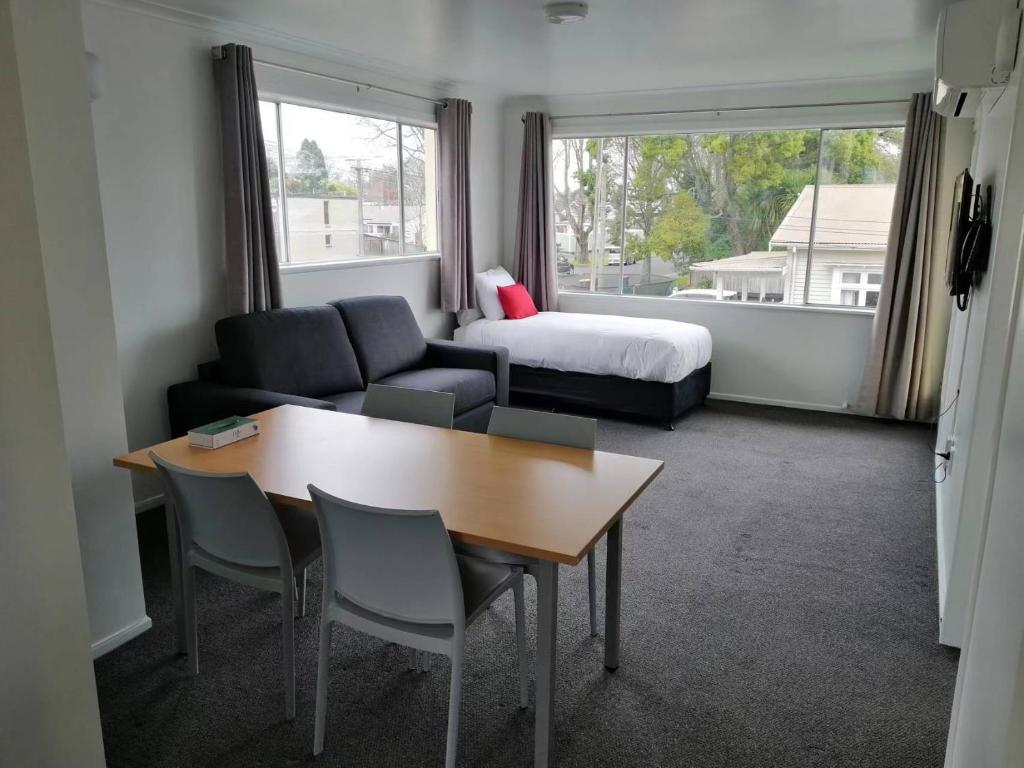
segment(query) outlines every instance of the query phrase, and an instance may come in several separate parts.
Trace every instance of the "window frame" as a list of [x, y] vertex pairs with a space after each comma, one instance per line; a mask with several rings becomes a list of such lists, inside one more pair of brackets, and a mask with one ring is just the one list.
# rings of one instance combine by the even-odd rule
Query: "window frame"
[[[278, 267], [283, 272], [298, 273], [440, 260], [440, 230], [437, 234], [437, 247], [433, 250], [418, 252], [406, 252], [405, 229], [405, 205], [403, 127], [415, 127], [438, 131], [437, 121], [405, 118], [393, 115], [346, 108], [334, 105], [289, 98], [272, 94], [260, 94], [258, 101], [272, 105], [276, 127], [280, 204], [280, 231], [277, 235], [278, 243]], [[396, 158], [399, 205], [399, 253], [392, 255], [368, 256], [360, 255], [344, 259], [301, 262], [291, 261], [283, 126], [281, 105], [315, 109], [350, 116], [371, 118], [396, 123]], [[433, 194], [435, 210], [439, 220], [440, 198], [439, 186], [435, 183]], [[439, 153], [435, 153], [435, 179], [439, 179]], [[363, 248], [363, 233], [359, 233], [357, 241], [360, 252]]]
[[[630, 131], [598, 130], [587, 132], [580, 126], [567, 130], [559, 130], [557, 126], [552, 129], [551, 142], [569, 139], [623, 138], [627, 149], [623, 165], [623, 209], [627, 206], [629, 178], [628, 157], [630, 142], [633, 137], [680, 135], [685, 136], [811, 130], [818, 132], [818, 151], [815, 166], [814, 190], [808, 238], [804, 280], [804, 300], [799, 303], [767, 302], [735, 302], [739, 304], [778, 309], [821, 309], [844, 313], [875, 314], [878, 307], [842, 305], [833, 283], [832, 303], [809, 302], [810, 279], [814, 256], [814, 242], [816, 225], [819, 184], [824, 156], [823, 150], [825, 133], [831, 131], [905, 129], [905, 122], [872, 118], [861, 123], [854, 120], [823, 120], [810, 122], [805, 125], [795, 122], [777, 126], [717, 125], [672, 128], [662, 127]], [[668, 297], [641, 296], [622, 293], [622, 270], [620, 266], [619, 294], [599, 294], [624, 299], [672, 299]], [[596, 295], [600, 292], [566, 291], [559, 288], [559, 294], [574, 295], [588, 294]], [[624, 230], [619, 236], [624, 244], [625, 216], [620, 223]], [[859, 265], [856, 271], [861, 271], [864, 265]], [[623, 252], [621, 265], [626, 260]], [[705, 302], [711, 304], [723, 302]]]
[[[838, 264], [833, 267], [832, 287], [831, 292], [832, 304], [828, 306], [866, 310], [876, 310], [878, 305], [870, 306], [866, 304], [867, 294], [871, 292], [881, 294], [882, 281], [884, 272], [873, 268], [868, 268], [864, 265], [844, 265]], [[852, 305], [842, 304], [841, 298], [844, 291], [857, 292], [857, 303]], [[858, 273], [859, 279], [857, 283], [847, 282], [843, 277], [848, 273]], [[869, 278], [876, 274], [880, 279], [878, 283], [871, 283]], [[865, 301], [862, 305], [861, 300]]]

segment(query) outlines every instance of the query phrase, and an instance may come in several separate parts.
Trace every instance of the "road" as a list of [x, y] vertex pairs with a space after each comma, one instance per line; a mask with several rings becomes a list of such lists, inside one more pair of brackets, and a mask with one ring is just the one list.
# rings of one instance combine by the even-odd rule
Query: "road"
[[[558, 274], [559, 288], [565, 290], [582, 290], [581, 281], [590, 279], [591, 273], [591, 265], [577, 265], [573, 274]], [[604, 292], [611, 290], [617, 292], [620, 266], [601, 266], [599, 270], [599, 288]], [[669, 278], [673, 279], [678, 275], [671, 264], [657, 259], [652, 262], [652, 278]], [[621, 266], [622, 274], [627, 278], [627, 284], [639, 282], [643, 272], [643, 262]]]

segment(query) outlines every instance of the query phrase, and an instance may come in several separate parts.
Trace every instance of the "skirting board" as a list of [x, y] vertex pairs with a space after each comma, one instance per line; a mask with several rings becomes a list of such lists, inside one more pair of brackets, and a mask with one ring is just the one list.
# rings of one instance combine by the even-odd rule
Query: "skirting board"
[[739, 402], [755, 404], [825, 412], [840, 413], [856, 415], [855, 411], [848, 407], [798, 401], [791, 401], [778, 399], [722, 393], [711, 391], [707, 397], [710, 399]]
[[936, 518], [936, 548], [938, 567], [938, 641], [941, 645], [954, 648], [961, 648], [964, 630], [963, 619], [968, 610], [962, 605], [948, 605], [949, 584], [950, 574], [946, 565], [948, 552], [950, 565], [954, 554], [946, 549], [955, 544], [956, 531], [949, 531], [944, 524], [944, 498], [936, 486], [935, 502]]
[[93, 659], [98, 658], [138, 636], [152, 627], [152, 620], [145, 614], [142, 618], [99, 640], [92, 643], [91, 647]]
[[936, 517], [936, 548], [938, 567], [938, 609], [940, 625], [944, 616], [948, 574], [945, 567], [947, 541], [946, 531], [943, 522], [943, 497], [936, 484], [934, 498]]

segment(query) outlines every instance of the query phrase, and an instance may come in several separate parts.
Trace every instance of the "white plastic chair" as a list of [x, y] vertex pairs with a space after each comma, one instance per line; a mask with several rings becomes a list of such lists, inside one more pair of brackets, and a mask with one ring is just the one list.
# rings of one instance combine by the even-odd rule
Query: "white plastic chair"
[[304, 602], [305, 568], [319, 558], [321, 549], [315, 516], [297, 508], [276, 509], [248, 473], [217, 474], [200, 472], [176, 466], [150, 452], [149, 456], [156, 466], [177, 519], [180, 543], [182, 602], [184, 607], [186, 647], [191, 673], [199, 674], [194, 569], [199, 568], [229, 580], [281, 594], [281, 607], [286, 717], [290, 720], [295, 718], [294, 625], [297, 583], [302, 580]]
[[452, 428], [454, 416], [455, 395], [450, 393], [373, 384], [368, 384], [361, 415], [445, 428]]
[[456, 555], [440, 515], [437, 511], [395, 510], [363, 506], [330, 496], [312, 485], [308, 488], [315, 505], [324, 548], [324, 569], [313, 754], [321, 754], [324, 745], [329, 656], [333, 623], [339, 623], [382, 639], [423, 651], [448, 655], [452, 665], [449, 702], [446, 766], [452, 768], [456, 765], [465, 629], [498, 597], [511, 588], [514, 592], [521, 707], [526, 707], [525, 627], [522, 573], [506, 566]]
[[[491, 435], [561, 445], [590, 450], [595, 450], [597, 420], [563, 414], [495, 406], [492, 411], [487, 432]], [[456, 548], [461, 553], [514, 566], [528, 567], [533, 561], [527, 558], [476, 545], [460, 545]], [[596, 563], [594, 549], [587, 552], [590, 634], [595, 637], [598, 633], [596, 586]]]

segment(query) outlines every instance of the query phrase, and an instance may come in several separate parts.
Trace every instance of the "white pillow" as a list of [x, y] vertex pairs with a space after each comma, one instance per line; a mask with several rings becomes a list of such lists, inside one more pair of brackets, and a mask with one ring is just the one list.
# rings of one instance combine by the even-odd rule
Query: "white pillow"
[[464, 327], [484, 317], [484, 316], [478, 307], [470, 309], [462, 310], [456, 313], [457, 321], [459, 327]]
[[490, 320], [501, 320], [506, 318], [498, 297], [497, 288], [501, 286], [515, 285], [515, 281], [503, 267], [497, 267], [475, 275], [475, 285], [478, 308], [482, 311], [485, 317]]

